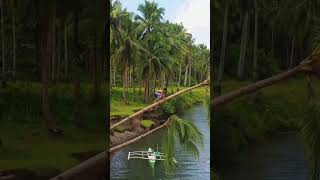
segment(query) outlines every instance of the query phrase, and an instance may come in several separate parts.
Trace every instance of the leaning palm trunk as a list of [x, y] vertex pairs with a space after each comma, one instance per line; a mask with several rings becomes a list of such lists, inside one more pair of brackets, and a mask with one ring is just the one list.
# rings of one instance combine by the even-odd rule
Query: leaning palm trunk
[[194, 89], [202, 86], [207, 85], [209, 84], [209, 80], [206, 80], [201, 83], [192, 87], [185, 89], [176, 93], [161, 100], [148, 106], [145, 108], [133, 114], [122, 120], [117, 123], [116, 123], [110, 127], [110, 130], [121, 124], [122, 124], [136, 117], [153, 108], [158, 106], [171, 99], [183, 93], [190, 91]]
[[320, 75], [319, 71], [320, 69], [320, 60], [316, 59], [312, 59], [313, 57], [318, 58], [314, 56], [311, 56], [302, 61], [301, 64], [291, 69], [279, 74], [263, 80], [257, 82], [241, 88], [239, 89], [226, 94], [227, 95], [222, 95], [215, 98], [211, 101], [211, 107], [215, 107], [215, 106], [227, 103], [239, 97], [253, 93], [260, 89], [267, 87], [283, 80], [290, 78], [295, 75], [302, 72], [311, 72], [316, 73]]
[[64, 172], [50, 179], [51, 180], [64, 180], [73, 179], [76, 177], [82, 176], [79, 174], [85, 172], [86, 172], [94, 167], [101, 165], [102, 165], [106, 166], [109, 158], [109, 154], [107, 151], [103, 151], [95, 156], [81, 163], [76, 166], [71, 168]]

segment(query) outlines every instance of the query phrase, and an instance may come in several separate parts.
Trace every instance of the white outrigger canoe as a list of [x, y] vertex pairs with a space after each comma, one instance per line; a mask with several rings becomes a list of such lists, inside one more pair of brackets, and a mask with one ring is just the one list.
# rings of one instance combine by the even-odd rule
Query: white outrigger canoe
[[[128, 155], [128, 160], [133, 159], [143, 159], [148, 160], [149, 164], [153, 169], [156, 162], [157, 161], [161, 161], [165, 160], [165, 156], [164, 153], [158, 152], [160, 151], [155, 151], [151, 148], [149, 146], [148, 151], [137, 151], [129, 152]], [[174, 161], [176, 162], [175, 159]]]

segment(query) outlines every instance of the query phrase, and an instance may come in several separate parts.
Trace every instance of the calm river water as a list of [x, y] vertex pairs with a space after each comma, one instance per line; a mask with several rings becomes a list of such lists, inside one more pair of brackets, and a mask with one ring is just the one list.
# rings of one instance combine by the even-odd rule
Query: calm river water
[[292, 134], [286, 135], [281, 135], [274, 138], [270, 138], [264, 143], [251, 148], [246, 152], [241, 155], [241, 159], [238, 165], [229, 168], [224, 172], [222, 176], [222, 180], [307, 180], [309, 171], [307, 162], [305, 156], [302, 143], [296, 135]]
[[168, 175], [164, 173], [164, 169], [161, 161], [156, 162], [154, 173], [146, 160], [136, 159], [127, 160], [127, 156], [129, 151], [147, 150], [149, 146], [155, 149], [159, 144], [159, 149], [167, 131], [165, 129], [161, 130], [130, 145], [116, 152], [112, 155], [110, 167], [110, 175], [111, 179], [145, 180], [150, 180], [154, 179], [161, 180], [169, 179], [184, 180], [210, 180], [210, 133], [208, 125], [208, 115], [206, 109], [203, 105], [198, 105], [186, 110], [186, 111], [178, 116], [184, 119], [189, 120], [194, 122], [204, 135], [204, 148], [200, 150], [200, 156], [199, 160], [195, 160], [192, 155], [184, 150], [177, 141], [176, 146], [176, 159], [178, 163], [177, 167], [174, 173]]

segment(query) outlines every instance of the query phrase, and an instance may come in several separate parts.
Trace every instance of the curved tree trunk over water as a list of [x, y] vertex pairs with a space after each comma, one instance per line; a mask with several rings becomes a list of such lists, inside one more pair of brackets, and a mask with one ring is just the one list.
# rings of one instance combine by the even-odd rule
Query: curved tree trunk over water
[[308, 60], [313, 57], [310, 57], [305, 60], [299, 65], [289, 70], [279, 74], [263, 80], [257, 82], [241, 88], [239, 89], [218, 97], [214, 98], [211, 102], [211, 107], [215, 107], [215, 106], [224, 104], [228, 103], [237, 98], [246, 95], [248, 95], [255, 92], [260, 89], [270, 86], [276, 83], [292, 77], [297, 74], [303, 72], [310, 72], [317, 73], [319, 76], [320, 64], [319, 60]]
[[85, 173], [89, 171], [93, 168], [95, 167], [102, 166], [107, 167], [107, 166], [109, 162], [109, 152], [105, 151], [104, 151], [89, 159], [75, 166], [60, 174], [59, 175], [52, 178], [49, 180], [68, 180], [77, 179], [77, 177], [81, 177], [81, 173]]
[[187, 88], [183, 90], [169, 96], [152, 104], [141, 110], [129, 116], [122, 120], [117, 123], [113, 124], [110, 128], [110, 130], [121, 124], [122, 124], [136, 117], [153, 108], [158, 106], [171, 99], [183, 93], [190, 91], [194, 89], [202, 86], [207, 85], [209, 84], [209, 80], [205, 80], [205, 81], [199, 84], [189, 88]]

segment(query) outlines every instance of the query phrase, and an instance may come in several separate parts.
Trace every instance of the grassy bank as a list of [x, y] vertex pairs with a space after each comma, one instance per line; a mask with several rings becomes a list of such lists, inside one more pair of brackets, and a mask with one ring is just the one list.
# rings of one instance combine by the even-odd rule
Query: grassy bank
[[[288, 131], [293, 131], [297, 130], [297, 124], [300, 119], [304, 118], [305, 112], [307, 112], [308, 102], [307, 93], [306, 78], [298, 77], [296, 79], [290, 80], [267, 88], [252, 95], [244, 97], [226, 105], [217, 108], [214, 115], [216, 120], [214, 122], [213, 129], [215, 142], [213, 146], [216, 152], [214, 158], [216, 162], [229, 163], [236, 160], [237, 155], [251, 144], [260, 142], [269, 136], [277, 132]], [[224, 83], [224, 87], [225, 91], [231, 91], [251, 82], [243, 82], [229, 81]], [[315, 92], [318, 92], [320, 85], [319, 80], [313, 79]]]
[[60, 137], [54, 137], [45, 130], [45, 125], [41, 115], [41, 84], [32, 82], [17, 82], [14, 84], [9, 84], [6, 89], [0, 89], [0, 138], [2, 141], [0, 148], [0, 169], [9, 169], [24, 168], [39, 171], [46, 169], [58, 169], [62, 170], [70, 167], [80, 162], [71, 156], [72, 153], [101, 150], [105, 149], [106, 145], [105, 129], [103, 125], [106, 103], [106, 94], [103, 94], [99, 102], [93, 103], [91, 99], [92, 95], [91, 84], [83, 84], [81, 93], [82, 97], [80, 101], [81, 105], [81, 118], [82, 126], [78, 127], [74, 126], [73, 113], [73, 92], [72, 86], [64, 84], [57, 84], [49, 89], [51, 109], [53, 116], [57, 123], [58, 127], [64, 131], [64, 135]]
[[[141, 109], [151, 104], [155, 98], [153, 97], [149, 98], [151, 99], [149, 103], [143, 103], [143, 92], [138, 89], [135, 90], [131, 88], [129, 88], [126, 94], [127, 99], [129, 104], [124, 103], [122, 92], [121, 88], [116, 87], [111, 90], [111, 98], [110, 102], [111, 104], [110, 108], [111, 110], [110, 115], [113, 116], [115, 115], [128, 116], [134, 113], [134, 110]], [[161, 105], [161, 109], [167, 113], [172, 114], [180, 112], [196, 103], [203, 102], [209, 90], [208, 87], [202, 87], [186, 93], [179, 96]], [[166, 89], [168, 89], [167, 96], [177, 92], [178, 87], [170, 87]], [[179, 90], [185, 89], [184, 87], [180, 87]]]

